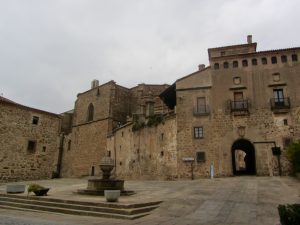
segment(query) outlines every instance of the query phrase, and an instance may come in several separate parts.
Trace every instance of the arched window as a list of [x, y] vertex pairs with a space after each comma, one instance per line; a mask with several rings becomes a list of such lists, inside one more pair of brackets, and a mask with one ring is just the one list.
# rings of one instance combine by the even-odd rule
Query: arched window
[[242, 63], [243, 67], [247, 67], [248, 65], [248, 61], [247, 60], [243, 60]]
[[293, 54], [292, 56], [292, 60], [293, 62], [298, 61], [298, 57], [297, 54]]
[[271, 60], [272, 64], [277, 64], [277, 58], [278, 57], [274, 56], [270, 58], [272, 59]]
[[262, 59], [261, 57], [261, 61], [263, 65], [266, 65], [267, 63], [267, 58], [263, 57]]
[[229, 68], [229, 63], [228, 62], [224, 62], [223, 66], [225, 69]]
[[233, 68], [238, 68], [238, 61], [233, 61]]
[[92, 121], [94, 118], [94, 107], [92, 103], [90, 103], [88, 109], [88, 114], [87, 121]]
[[287, 61], [287, 56], [286, 55], [282, 55], [281, 57], [281, 61], [282, 63], [286, 63]]
[[214, 65], [214, 69], [217, 70], [219, 69], [219, 63], [215, 63]]
[[257, 65], [257, 60], [258, 59], [254, 58], [252, 60], [252, 65]]

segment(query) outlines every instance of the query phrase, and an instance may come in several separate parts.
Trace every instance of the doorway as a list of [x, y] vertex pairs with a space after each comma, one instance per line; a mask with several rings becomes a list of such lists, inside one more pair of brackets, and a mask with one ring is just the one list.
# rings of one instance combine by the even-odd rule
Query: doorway
[[255, 151], [253, 144], [249, 141], [245, 139], [240, 139], [236, 141], [235, 141], [232, 146], [232, 160], [233, 174], [236, 175], [255, 175], [256, 173]]

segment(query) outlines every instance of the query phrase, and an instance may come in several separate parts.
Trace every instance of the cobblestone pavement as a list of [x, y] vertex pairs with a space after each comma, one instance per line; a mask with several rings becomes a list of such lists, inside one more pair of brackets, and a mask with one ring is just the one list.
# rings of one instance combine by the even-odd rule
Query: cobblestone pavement
[[[39, 212], [19, 211], [0, 209], [0, 224], [23, 225], [66, 225], [72, 224], [77, 225], [90, 224], [88, 225], [104, 224], [161, 225], [192, 225], [196, 224], [207, 225], [279, 225], [279, 219], [277, 209], [278, 204], [295, 203], [300, 203], [300, 181], [290, 177], [236, 177], [209, 179], [201, 179], [192, 181], [188, 180], [184, 181], [126, 181], [126, 188], [130, 190], [135, 190], [138, 194], [126, 197], [121, 197], [121, 202], [145, 202], [151, 200], [160, 200], [164, 201], [157, 210], [152, 211], [151, 215], [132, 221], [91, 217], [68, 215], [53, 213]], [[51, 198], [55, 197], [78, 200], [104, 201], [103, 197], [85, 197], [74, 195], [74, 188], [81, 188], [86, 186], [86, 179], [57, 179], [59, 180], [37, 181], [40, 183], [51, 187]], [[0, 187], [0, 192], [5, 190], [5, 184]]]

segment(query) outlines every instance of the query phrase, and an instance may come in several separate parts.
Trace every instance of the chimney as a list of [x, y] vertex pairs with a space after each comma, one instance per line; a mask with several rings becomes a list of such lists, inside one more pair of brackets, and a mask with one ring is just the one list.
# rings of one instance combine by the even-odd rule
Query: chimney
[[199, 64], [198, 67], [199, 71], [200, 71], [204, 69], [205, 69], [205, 64]]
[[248, 44], [252, 44], [252, 35], [248, 35], [247, 38], [247, 42]]
[[99, 86], [99, 80], [94, 79], [91, 83], [91, 89], [92, 89]]

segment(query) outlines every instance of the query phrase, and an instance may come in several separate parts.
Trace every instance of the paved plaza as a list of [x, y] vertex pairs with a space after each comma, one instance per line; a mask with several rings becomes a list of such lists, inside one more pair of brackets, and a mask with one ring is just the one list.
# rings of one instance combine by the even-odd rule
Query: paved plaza
[[[245, 176], [241, 177], [235, 177], [208, 179], [173, 181], [125, 181], [125, 189], [136, 191], [136, 194], [131, 196], [121, 196], [120, 203], [135, 203], [160, 200], [164, 202], [149, 215], [145, 217], [131, 221], [125, 220], [78, 216], [44, 212], [18, 211], [4, 209], [0, 209], [0, 224], [25, 225], [39, 225], [43, 224], [47, 225], [86, 224], [94, 225], [99, 224], [135, 224], [152, 225], [156, 224], [163, 225], [179, 224], [188, 225], [200, 224], [207, 225], [275, 225], [279, 224], [279, 219], [277, 209], [278, 204], [296, 203], [300, 203], [300, 181], [291, 177], [266, 177]], [[81, 201], [104, 202], [104, 198], [100, 196], [86, 196], [74, 194], [77, 189], [85, 188], [87, 184], [87, 178], [82, 179], [60, 179], [37, 181], [35, 182], [51, 188], [48, 197], [53, 198], [69, 199]], [[5, 192], [6, 187], [4, 183], [0, 187], [0, 193]], [[19, 182], [27, 184], [33, 182]]]

